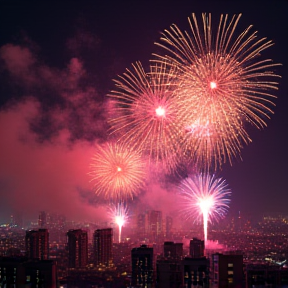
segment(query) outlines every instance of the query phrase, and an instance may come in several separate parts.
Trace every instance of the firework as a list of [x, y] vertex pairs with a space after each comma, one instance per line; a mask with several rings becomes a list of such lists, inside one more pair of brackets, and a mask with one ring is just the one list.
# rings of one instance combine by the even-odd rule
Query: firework
[[213, 175], [205, 174], [200, 174], [200, 175], [189, 178], [184, 179], [179, 186], [179, 190], [181, 197], [183, 201], [183, 212], [186, 218], [189, 219], [191, 218], [195, 221], [203, 220], [204, 234], [204, 239], [207, 243], [207, 234], [208, 222], [217, 221], [225, 216], [226, 212], [229, 207], [228, 205], [230, 201], [229, 197], [231, 192], [226, 183], [222, 178], [217, 178]]
[[179, 144], [178, 137], [180, 133], [180, 118], [178, 118], [179, 104], [177, 100], [177, 96], [174, 92], [176, 83], [175, 72], [175, 68], [171, 64], [168, 69], [166, 63], [150, 65], [150, 72], [146, 74], [141, 64], [138, 62], [132, 65], [133, 69], [128, 70], [115, 81], [117, 89], [110, 92], [109, 96], [115, 105], [110, 121], [112, 133], [117, 134], [120, 140], [128, 143], [133, 147], [139, 148], [149, 161], [158, 164], [163, 164], [163, 168], [173, 169], [179, 162], [178, 148]]
[[114, 204], [109, 207], [109, 212], [113, 222], [118, 226], [119, 231], [118, 240], [120, 244], [121, 242], [121, 238], [122, 228], [128, 220], [128, 207], [122, 202], [117, 203], [119, 204]]
[[117, 199], [119, 200], [129, 198], [133, 198], [133, 196], [138, 194], [143, 186], [145, 177], [145, 166], [140, 154], [137, 150], [133, 150], [126, 145], [118, 143], [107, 143], [103, 145], [97, 145], [95, 149], [96, 151], [92, 159], [90, 176], [95, 188], [95, 193], [102, 196], [107, 199]]
[[197, 20], [194, 13], [191, 18], [188, 18], [191, 30], [182, 32], [176, 25], [172, 25], [169, 30], [164, 31], [158, 45], [166, 50], [167, 55], [155, 55], [157, 62], [171, 63], [178, 68], [179, 83], [176, 93], [183, 103], [181, 110], [183, 128], [185, 132], [183, 149], [198, 162], [210, 166], [214, 162], [216, 166], [228, 161], [232, 164], [232, 159], [240, 155], [241, 149], [251, 141], [245, 127], [247, 122], [260, 129], [266, 126], [266, 120], [270, 118], [274, 104], [272, 91], [276, 89], [278, 84], [275, 78], [280, 76], [272, 71], [278, 64], [274, 64], [271, 59], [261, 59], [261, 52], [274, 44], [264, 38], [257, 38], [257, 32], [251, 32], [251, 25], [241, 33], [237, 35], [236, 30], [241, 15], [234, 15], [230, 21], [228, 15], [221, 15], [218, 27], [212, 26], [211, 14], [202, 14], [202, 22]]

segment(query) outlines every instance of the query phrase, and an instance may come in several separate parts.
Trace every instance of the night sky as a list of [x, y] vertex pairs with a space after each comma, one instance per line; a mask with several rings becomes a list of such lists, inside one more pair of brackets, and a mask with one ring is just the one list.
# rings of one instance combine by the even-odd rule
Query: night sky
[[[283, 63], [276, 71], [281, 76], [274, 115], [267, 121], [268, 127], [260, 131], [254, 128], [248, 130], [253, 142], [244, 148], [241, 155], [243, 160], [235, 160], [232, 167], [226, 164], [217, 174], [226, 180], [232, 192], [230, 212], [254, 215], [273, 212], [287, 214], [288, 192], [288, 99], [287, 95], [288, 1], [102, 1], [1, 1], [0, 8], [0, 223], [4, 222], [13, 213], [20, 212], [28, 219], [36, 219], [39, 211], [44, 210], [66, 214], [68, 218], [78, 220], [95, 220], [104, 216], [103, 208], [92, 190], [88, 172], [95, 143], [107, 140], [107, 111], [109, 107], [106, 95], [114, 87], [113, 80], [138, 60], [147, 68], [152, 54], [158, 49], [154, 43], [159, 40], [161, 32], [174, 23], [182, 29], [189, 30], [188, 17], [194, 12], [199, 16], [204, 12], [211, 12], [213, 20], [218, 21], [221, 13], [235, 14], [243, 13], [237, 28], [242, 31], [251, 24], [260, 36], [273, 41], [275, 45], [263, 52], [264, 58], [272, 58], [275, 63]], [[158, 181], [147, 178], [148, 188], [131, 205], [142, 203], [141, 207], [162, 210], [166, 213], [176, 213], [172, 186], [162, 178]]]

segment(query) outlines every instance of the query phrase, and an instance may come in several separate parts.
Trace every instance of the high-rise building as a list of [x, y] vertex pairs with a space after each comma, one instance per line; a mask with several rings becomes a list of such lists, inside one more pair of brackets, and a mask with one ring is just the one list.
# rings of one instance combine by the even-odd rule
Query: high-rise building
[[171, 232], [173, 223], [173, 218], [169, 216], [166, 216], [166, 237], [170, 237], [171, 236]]
[[88, 263], [88, 238], [87, 231], [81, 230], [82, 229], [78, 229], [76, 230], [70, 230], [67, 232], [68, 242], [68, 267], [71, 268], [78, 268], [85, 267]]
[[150, 248], [146, 245], [142, 245], [138, 248], [133, 248], [131, 251], [132, 273], [132, 277], [131, 282], [132, 286], [143, 287], [147, 288], [151, 287], [151, 286], [153, 282], [153, 248]]
[[146, 219], [145, 214], [139, 214], [137, 217], [137, 231], [140, 238], [144, 237], [146, 233]]
[[183, 243], [176, 243], [168, 241], [166, 242], [164, 242], [164, 258], [181, 259], [181, 258], [183, 255]]
[[243, 283], [243, 254], [223, 254], [217, 253], [212, 255], [212, 279], [214, 287], [225, 288], [231, 287], [235, 288], [242, 287]]
[[194, 239], [190, 240], [190, 256], [193, 258], [200, 258], [204, 256], [204, 240], [196, 239], [198, 238], [192, 238]]
[[39, 228], [47, 228], [47, 213], [45, 211], [41, 211], [39, 214], [38, 223]]
[[26, 245], [26, 255], [29, 259], [33, 259], [48, 260], [49, 256], [49, 234], [47, 229], [41, 229], [37, 230], [32, 230], [26, 231], [25, 243]]
[[104, 229], [96, 229], [93, 235], [94, 255], [95, 259], [94, 264], [97, 266], [111, 267], [113, 264], [112, 246], [113, 242], [113, 229], [111, 228], [108, 228]]
[[161, 211], [149, 210], [151, 211], [147, 211], [147, 221], [148, 223], [147, 228], [148, 236], [153, 238], [151, 239], [156, 241], [162, 232], [162, 213]]

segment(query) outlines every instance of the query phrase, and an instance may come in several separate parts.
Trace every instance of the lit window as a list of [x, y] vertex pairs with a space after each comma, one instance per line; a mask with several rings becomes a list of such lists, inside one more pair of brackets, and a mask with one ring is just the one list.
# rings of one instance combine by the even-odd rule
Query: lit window
[[234, 274], [233, 271], [228, 271], [228, 275], [233, 275]]
[[233, 267], [233, 263], [228, 263], [228, 267]]

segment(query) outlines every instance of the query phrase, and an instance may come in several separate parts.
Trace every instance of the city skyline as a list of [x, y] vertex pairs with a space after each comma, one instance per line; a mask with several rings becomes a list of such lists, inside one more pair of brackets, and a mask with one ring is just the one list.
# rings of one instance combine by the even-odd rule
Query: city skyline
[[[0, 222], [18, 211], [31, 218], [43, 210], [62, 213], [71, 218], [84, 220], [109, 219], [101, 197], [95, 197], [88, 173], [96, 143], [108, 140], [107, 123], [108, 102], [106, 95], [113, 87], [113, 80], [138, 60], [148, 66], [151, 55], [158, 48], [153, 44], [160, 38], [160, 33], [174, 23], [187, 31], [189, 27], [187, 19], [194, 12], [200, 16], [202, 12], [211, 12], [214, 19], [218, 20], [221, 13], [230, 15], [243, 13], [238, 26], [242, 31], [252, 23], [254, 31], [276, 44], [263, 53], [268, 58], [272, 58], [275, 63], [283, 63], [282, 67], [277, 68], [277, 72], [281, 77], [273, 114], [264, 130], [248, 129], [253, 142], [240, 150], [243, 161], [234, 160], [232, 166], [225, 164], [222, 171], [218, 170], [216, 174], [225, 179], [232, 192], [230, 210], [259, 215], [268, 212], [285, 213], [288, 196], [288, 186], [286, 181], [288, 154], [288, 137], [284, 126], [288, 122], [287, 83], [287, 57], [285, 53], [288, 47], [286, 36], [287, 28], [285, 16], [288, 10], [287, 2], [281, 1], [276, 3], [262, 2], [260, 11], [256, 3], [239, 3], [211, 2], [176, 5], [160, 3], [156, 4], [141, 2], [141, 6], [124, 1], [121, 5], [114, 1], [98, 4], [87, 1], [70, 4], [66, 2], [44, 6], [34, 3], [25, 6], [18, 1], [0, 3], [0, 67], [1, 79], [0, 126], [1, 130], [0, 153]], [[177, 213], [175, 189], [173, 179], [162, 176], [157, 179], [151, 173], [147, 179], [147, 186], [139, 195], [129, 202], [130, 206], [164, 211], [166, 215]]]

